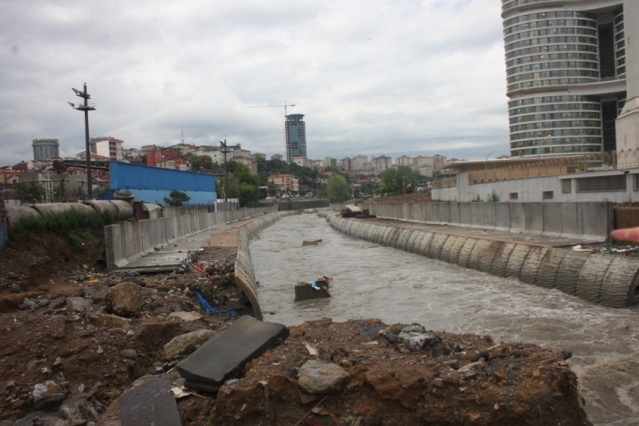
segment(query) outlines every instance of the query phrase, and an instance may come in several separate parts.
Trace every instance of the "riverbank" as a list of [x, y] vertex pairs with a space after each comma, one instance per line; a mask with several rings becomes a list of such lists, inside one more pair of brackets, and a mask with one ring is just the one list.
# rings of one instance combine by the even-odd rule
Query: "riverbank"
[[[0, 404], [3, 419], [38, 418], [43, 425], [59, 420], [74, 424], [118, 424], [117, 402], [139, 377], [166, 374], [179, 386], [180, 382], [173, 367], [202, 341], [175, 350], [174, 338], [202, 330], [215, 334], [224, 330], [238, 318], [231, 313], [253, 315], [251, 307], [235, 282], [236, 244], [233, 230], [210, 240], [191, 260], [209, 275], [188, 267], [169, 273], [138, 275], [106, 272], [100, 259], [100, 236], [82, 241], [84, 249], [75, 250], [71, 241], [42, 236], [1, 253], [3, 311], [0, 318], [5, 340], [0, 357], [0, 372], [5, 399]], [[325, 319], [290, 328], [288, 343], [268, 352], [249, 365], [244, 379], [226, 384], [217, 396], [192, 394], [176, 400], [182, 424], [205, 424], [213, 419], [224, 424], [376, 424], [407, 424], [437, 417], [441, 424], [539, 424], [540, 417], [545, 424], [587, 424], [577, 389], [576, 379], [565, 361], [569, 354], [557, 354], [532, 344], [493, 342], [489, 337], [438, 333], [417, 327], [407, 328], [400, 324], [386, 325], [375, 319], [338, 323]], [[332, 389], [307, 387], [301, 374], [310, 360], [339, 368], [341, 380]], [[218, 313], [205, 313], [196, 297], [199, 291]], [[118, 300], [136, 303], [119, 305]]]

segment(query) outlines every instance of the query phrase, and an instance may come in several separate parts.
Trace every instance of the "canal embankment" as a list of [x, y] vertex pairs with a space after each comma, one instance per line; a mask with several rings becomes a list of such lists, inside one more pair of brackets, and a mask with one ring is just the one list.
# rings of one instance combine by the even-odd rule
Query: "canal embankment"
[[429, 224], [424, 222], [374, 218], [344, 218], [337, 214], [328, 214], [327, 219], [332, 227], [348, 235], [378, 244], [417, 254], [502, 277], [513, 277], [525, 283], [546, 288], [553, 288], [588, 301], [612, 307], [625, 307], [637, 303], [637, 291], [639, 267], [639, 259], [628, 257], [578, 251], [573, 247], [587, 241], [593, 236], [579, 238], [573, 234], [553, 235], [515, 233], [503, 230]]

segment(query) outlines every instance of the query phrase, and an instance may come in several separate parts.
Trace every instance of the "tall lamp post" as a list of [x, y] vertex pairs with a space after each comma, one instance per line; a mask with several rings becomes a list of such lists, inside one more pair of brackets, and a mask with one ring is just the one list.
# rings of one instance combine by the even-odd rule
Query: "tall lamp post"
[[227, 143], [225, 138], [224, 141], [220, 141], [220, 144], [221, 150], [224, 156], [224, 185], [223, 189], [224, 189], [223, 193], [225, 204], [227, 201], [228, 179], [228, 168], [227, 155], [230, 151], [227, 146]]
[[68, 102], [71, 106], [73, 108], [80, 111], [84, 111], [85, 122], [86, 154], [87, 190], [87, 199], [93, 199], [92, 188], [91, 163], [89, 131], [88, 112], [96, 109], [95, 107], [88, 104], [88, 100], [90, 96], [87, 92], [87, 84], [84, 82], [84, 90], [82, 91], [72, 88], [76, 95], [84, 99], [83, 104], [79, 104]]

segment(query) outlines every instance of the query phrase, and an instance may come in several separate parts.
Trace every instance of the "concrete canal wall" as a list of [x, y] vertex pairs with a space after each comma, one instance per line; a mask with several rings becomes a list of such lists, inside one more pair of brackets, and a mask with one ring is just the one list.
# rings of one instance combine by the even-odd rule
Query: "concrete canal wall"
[[556, 248], [517, 242], [492, 240], [444, 232], [436, 232], [407, 228], [401, 228], [354, 218], [347, 219], [336, 215], [328, 215], [327, 219], [331, 226], [339, 231], [360, 239], [414, 253], [503, 277], [514, 277], [525, 283], [547, 288], [555, 288], [565, 293], [579, 297], [588, 301], [612, 307], [624, 307], [637, 302], [637, 292], [639, 265], [639, 260], [627, 257], [574, 251], [570, 249]]
[[[367, 202], [357, 204], [360, 208], [369, 210], [370, 214], [382, 218], [391, 218], [406, 221], [445, 224], [460, 226], [506, 230], [513, 232], [529, 233], [541, 235], [558, 236], [594, 241], [606, 241], [614, 227], [614, 213], [613, 204], [609, 202], [555, 202], [551, 203], [535, 202], [522, 203], [512, 202], [406, 202]], [[331, 205], [332, 209], [340, 211], [341, 205]]]
[[143, 220], [122, 222], [104, 227], [107, 265], [108, 270], [112, 271], [123, 266], [144, 255], [152, 252], [159, 248], [194, 234], [226, 223], [261, 215], [274, 211], [274, 207], [262, 207], [264, 208], [243, 209], [231, 211], [225, 211], [165, 217]]
[[299, 214], [299, 211], [280, 211], [282, 212], [271, 213], [257, 218], [240, 227], [238, 234], [238, 248], [235, 266], [235, 282], [247, 296], [254, 310], [256, 319], [262, 320], [263, 318], [257, 294], [257, 287], [249, 248], [250, 240], [259, 232], [284, 217], [293, 214]]

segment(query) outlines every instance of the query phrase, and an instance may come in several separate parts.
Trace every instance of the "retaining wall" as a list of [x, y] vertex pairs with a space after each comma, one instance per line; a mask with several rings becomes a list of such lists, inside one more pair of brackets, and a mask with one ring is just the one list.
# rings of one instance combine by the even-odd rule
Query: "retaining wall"
[[285, 216], [293, 214], [299, 214], [300, 212], [283, 211], [268, 214], [253, 220], [239, 228], [238, 237], [238, 248], [235, 266], [235, 282], [247, 296], [254, 310], [256, 319], [262, 320], [263, 318], [257, 295], [257, 287], [249, 247], [250, 240], [261, 230], [271, 225]]
[[[505, 230], [517, 232], [576, 238], [586, 241], [606, 241], [614, 227], [614, 215], [613, 202], [555, 202], [551, 203], [535, 202], [521, 203], [499, 202], [408, 202], [402, 203], [380, 202], [365, 202], [358, 205], [363, 209], [368, 209], [370, 214], [382, 218], [390, 218], [399, 220]], [[337, 204], [330, 207], [338, 211], [342, 206]]]
[[227, 223], [272, 212], [276, 209], [272, 207], [259, 208], [195, 214], [125, 222], [122, 222], [104, 227], [106, 257], [108, 270], [112, 271], [129, 263], [144, 255], [154, 251], [159, 248], [193, 234]]
[[[573, 251], [569, 249], [547, 247], [523, 243], [506, 242], [422, 230], [401, 228], [369, 222], [364, 219], [343, 218], [336, 215], [330, 215], [327, 219], [331, 226], [339, 231], [364, 240], [456, 264], [463, 267], [482, 271], [503, 277], [514, 277], [523, 282], [547, 288], [554, 288], [589, 301], [611, 307], [625, 307], [637, 302], [637, 287], [639, 279], [639, 259], [619, 256]], [[393, 209], [395, 214], [404, 207], [400, 204], [387, 207]]]

